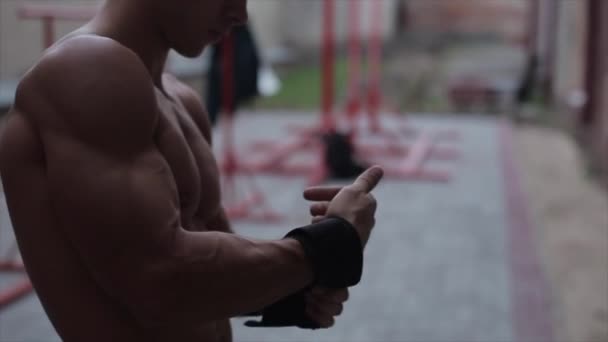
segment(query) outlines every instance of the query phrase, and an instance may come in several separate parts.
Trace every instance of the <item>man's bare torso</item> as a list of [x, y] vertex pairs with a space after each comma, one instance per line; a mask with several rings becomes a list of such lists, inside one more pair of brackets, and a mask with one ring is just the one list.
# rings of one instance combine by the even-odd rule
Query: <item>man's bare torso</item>
[[[11, 208], [18, 211], [28, 210], [33, 217], [31, 224], [14, 227], [30, 274], [38, 291], [43, 293], [45, 307], [62, 308], [48, 313], [56, 326], [60, 325], [64, 336], [72, 335], [65, 327], [70, 325], [74, 329], [93, 329], [100, 321], [109, 328], [107, 332], [91, 331], [98, 339], [109, 338], [115, 341], [143, 339], [132, 316], [116, 301], [98, 287], [95, 280], [78, 258], [62, 228], [53, 217], [53, 198], [49, 198], [48, 187], [45, 177], [45, 143], [50, 136], [41, 137], [39, 133], [61, 113], [45, 113], [43, 109], [35, 113], [17, 108], [10, 113], [6, 129], [12, 130], [18, 142], [10, 147], [21, 160], [15, 162], [25, 163], [30, 167], [19, 182], [29, 185], [30, 190], [24, 190], [22, 196], [30, 197], [27, 207]], [[184, 229], [195, 231], [204, 231], [221, 216], [219, 180], [218, 169], [210, 147], [211, 129], [200, 101], [192, 90], [170, 75], [164, 75], [163, 80], [163, 90], [156, 88], [156, 104], [158, 119], [154, 135], [154, 142], [168, 165], [174, 180], [179, 200], [181, 224]], [[183, 331], [184, 336], [171, 336], [182, 341], [188, 341], [195, 338], [207, 341], [220, 341], [229, 337], [227, 322], [211, 322], [207, 325], [198, 327], [197, 331]], [[65, 40], [53, 49], [60, 49]], [[114, 132], [103, 132], [111, 137]], [[4, 157], [5, 161], [11, 162], [11, 158]]]
[[[217, 216], [220, 206], [219, 174], [217, 166], [210, 147], [210, 128], [207, 118], [203, 117], [204, 112], [191, 90], [171, 76], [164, 76], [165, 89], [169, 98], [157, 89], [157, 99], [160, 116], [157, 134], [157, 143], [163, 155], [171, 167], [177, 185], [180, 200], [182, 224], [186, 229], [197, 230], [204, 229], [205, 222]], [[183, 103], [191, 103], [197, 106], [189, 111]], [[204, 194], [200, 190], [205, 189]]]

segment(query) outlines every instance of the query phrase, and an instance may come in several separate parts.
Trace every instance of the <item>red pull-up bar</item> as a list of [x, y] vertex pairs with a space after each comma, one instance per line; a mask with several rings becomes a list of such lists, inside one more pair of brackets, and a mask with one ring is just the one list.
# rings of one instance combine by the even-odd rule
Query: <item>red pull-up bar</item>
[[[255, 159], [249, 164], [252, 171], [259, 172], [267, 172], [284, 175], [308, 175], [308, 185], [317, 185], [325, 179], [328, 173], [325, 157], [325, 152], [322, 146], [320, 136], [336, 131], [336, 121], [333, 113], [334, 109], [334, 31], [335, 0], [322, 0], [321, 9], [322, 13], [321, 52], [320, 56], [321, 70], [321, 83], [320, 87], [321, 95], [320, 114], [319, 121], [314, 125], [304, 128], [295, 138], [285, 142], [278, 142], [274, 141], [269, 144], [263, 143], [259, 145], [254, 144], [250, 147], [260, 147], [255, 150], [265, 151], [264, 155]], [[315, 162], [293, 167], [287, 165], [286, 160], [296, 152], [304, 151], [312, 148], [317, 158]]]
[[54, 24], [56, 20], [85, 21], [91, 19], [95, 14], [99, 7], [95, 6], [83, 6], [65, 5], [33, 4], [23, 4], [18, 9], [17, 14], [20, 19], [34, 19], [41, 20], [43, 27], [43, 47], [46, 48], [50, 47], [55, 41], [55, 29]]
[[348, 21], [349, 36], [348, 43], [348, 68], [349, 72], [346, 105], [344, 109], [347, 118], [351, 126], [351, 133], [356, 135], [357, 125], [356, 118], [365, 103], [365, 112], [367, 120], [368, 130], [379, 135], [388, 133], [381, 128], [379, 115], [381, 110], [386, 104], [381, 91], [382, 40], [383, 5], [382, 0], [371, 0], [369, 12], [370, 23], [367, 53], [367, 77], [365, 87], [361, 87], [362, 74], [361, 70], [362, 56], [362, 47], [361, 10], [362, 0], [348, 0], [348, 7], [349, 16]]
[[235, 171], [236, 165], [236, 161], [234, 141], [234, 114], [235, 106], [234, 77], [234, 41], [232, 33], [225, 36], [221, 45], [222, 50], [221, 54], [222, 58], [221, 67], [222, 75], [221, 79], [222, 91], [221, 103], [222, 103], [224, 117], [222, 121], [223, 133], [223, 151], [225, 159], [225, 170], [231, 173]]
[[373, 132], [380, 132], [379, 114], [381, 99], [380, 81], [381, 77], [382, 49], [381, 33], [382, 13], [382, 0], [372, 0], [371, 31], [370, 41], [368, 51], [369, 76], [368, 83], [369, 81], [368, 96], [368, 114], [370, 129]]
[[334, 94], [334, 25], [335, 5], [334, 0], [323, 0], [323, 23], [322, 64], [322, 83], [321, 92], [322, 106], [321, 110], [322, 118], [322, 129], [327, 132], [334, 131], [336, 125], [333, 116]]
[[[225, 37], [218, 48], [221, 48], [221, 83], [222, 89], [221, 104], [223, 116], [221, 122], [222, 127], [223, 149], [221, 168], [222, 173], [224, 205], [226, 213], [230, 219], [241, 219], [265, 222], [274, 222], [282, 218], [270, 208], [266, 197], [254, 181], [250, 168], [243, 164], [236, 151], [234, 129], [236, 105], [235, 66], [236, 40], [233, 33], [229, 33]], [[239, 176], [243, 176], [250, 193], [244, 195], [238, 190], [245, 190], [237, 184]]]
[[348, 44], [348, 76], [347, 101], [345, 111], [351, 125], [351, 134], [356, 134], [356, 117], [361, 109], [360, 86], [361, 88], [361, 41], [360, 18], [360, 4], [361, 0], [350, 0], [348, 10], [348, 27], [349, 31]]

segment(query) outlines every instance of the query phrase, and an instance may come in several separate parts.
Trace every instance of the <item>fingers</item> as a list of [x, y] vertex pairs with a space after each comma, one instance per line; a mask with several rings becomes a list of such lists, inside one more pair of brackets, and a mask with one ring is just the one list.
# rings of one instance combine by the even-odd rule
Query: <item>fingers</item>
[[326, 218], [325, 216], [314, 216], [311, 221], [312, 224], [314, 224], [318, 223]]
[[332, 317], [339, 316], [343, 311], [343, 304], [341, 304], [326, 302], [321, 303], [317, 302], [313, 299], [309, 306], [312, 310], [318, 316], [327, 316]]
[[343, 288], [343, 289], [334, 290], [334, 291], [331, 295], [331, 296], [335, 302], [343, 303], [347, 301], [349, 298], [349, 293], [347, 288]]
[[311, 306], [310, 306], [308, 307], [307, 308], [306, 313], [310, 319], [317, 323], [318, 324], [320, 328], [328, 328], [332, 327], [335, 323], [335, 320], [333, 316], [329, 315], [323, 313], [318, 311], [315, 307]]
[[329, 302], [321, 302], [317, 301], [314, 297], [309, 297], [306, 308], [306, 312], [309, 318], [318, 323], [321, 328], [329, 328], [335, 324], [335, 317], [341, 314], [343, 310], [343, 305]]
[[343, 187], [312, 187], [304, 190], [304, 199], [311, 201], [331, 201], [340, 191]]
[[311, 290], [311, 296], [319, 301], [326, 301], [340, 304], [346, 302], [349, 297], [349, 292], [347, 288], [337, 289], [328, 289], [320, 287], [316, 287]]
[[340, 315], [343, 311], [343, 303], [348, 300], [349, 294], [347, 289], [328, 289], [320, 287], [316, 287], [312, 289], [307, 297], [306, 311], [308, 316], [313, 320], [318, 323], [321, 328], [329, 328], [335, 324], [335, 317]]
[[367, 193], [371, 192], [378, 184], [383, 177], [384, 173], [383, 169], [378, 166], [373, 166], [362, 173], [354, 182], [350, 187], [362, 192]]
[[310, 214], [313, 216], [325, 216], [327, 212], [327, 210], [329, 206], [329, 202], [315, 202], [317, 203], [313, 203], [310, 207]]

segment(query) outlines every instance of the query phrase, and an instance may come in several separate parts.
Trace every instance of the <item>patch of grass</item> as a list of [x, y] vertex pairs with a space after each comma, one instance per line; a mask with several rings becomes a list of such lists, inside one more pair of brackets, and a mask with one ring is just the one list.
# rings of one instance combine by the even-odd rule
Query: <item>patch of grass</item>
[[[262, 97], [255, 101], [254, 106], [258, 109], [289, 109], [310, 110], [319, 108], [321, 101], [321, 68], [319, 64], [313, 65], [303, 65], [293, 66], [279, 72], [279, 76], [282, 83], [281, 90], [275, 96], [269, 97]], [[342, 58], [337, 60], [335, 67], [335, 91], [336, 97], [341, 94], [346, 86], [347, 78], [347, 64], [346, 59]]]

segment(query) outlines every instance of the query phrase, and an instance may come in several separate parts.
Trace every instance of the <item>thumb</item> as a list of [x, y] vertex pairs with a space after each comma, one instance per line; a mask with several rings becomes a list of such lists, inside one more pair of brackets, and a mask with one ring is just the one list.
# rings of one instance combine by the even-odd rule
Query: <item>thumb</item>
[[367, 193], [371, 192], [378, 184], [383, 177], [385, 171], [379, 166], [372, 166], [361, 174], [354, 182], [351, 186], [357, 190], [362, 192]]

